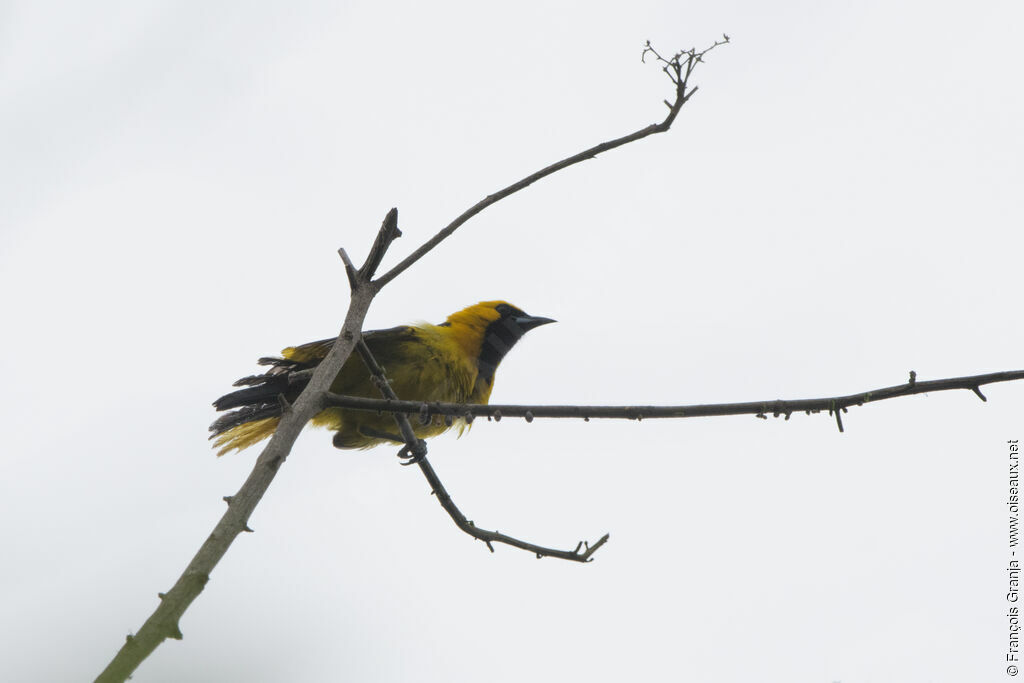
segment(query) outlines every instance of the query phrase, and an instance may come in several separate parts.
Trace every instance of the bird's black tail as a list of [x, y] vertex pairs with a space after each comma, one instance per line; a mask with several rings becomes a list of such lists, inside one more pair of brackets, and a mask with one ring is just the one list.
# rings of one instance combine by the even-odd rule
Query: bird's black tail
[[235, 409], [221, 416], [210, 425], [209, 429], [219, 456], [236, 449], [241, 450], [271, 436], [276, 429], [286, 404], [295, 400], [309, 381], [308, 376], [299, 373], [316, 365], [311, 363], [305, 363], [285, 358], [260, 358], [258, 364], [272, 366], [266, 373], [241, 378], [233, 385], [247, 387], [219, 397], [213, 404], [218, 411]]

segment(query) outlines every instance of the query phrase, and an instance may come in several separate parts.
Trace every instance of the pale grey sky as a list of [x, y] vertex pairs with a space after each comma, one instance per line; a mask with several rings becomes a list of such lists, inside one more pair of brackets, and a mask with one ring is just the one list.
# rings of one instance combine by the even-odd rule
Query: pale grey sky
[[[256, 451], [215, 458], [206, 440], [212, 400], [282, 347], [336, 334], [348, 300], [338, 246], [361, 258], [388, 208], [398, 206], [403, 233], [387, 262], [393, 263], [479, 198], [558, 158], [661, 119], [671, 84], [639, 55], [647, 38], [665, 52], [732, 36], [697, 73], [699, 88], [672, 131], [569, 169], [486, 211], [381, 294], [367, 320], [371, 328], [443, 317], [481, 299], [502, 298], [560, 323], [531, 332], [498, 370], [495, 402], [685, 403], [824, 396], [901, 383], [912, 368], [924, 379], [1021, 368], [1020, 266], [1024, 212], [1024, 96], [1019, 85], [1024, 11], [1017, 2], [638, 2], [630, 3], [5, 3], [0, 10], [0, 284], [3, 290], [5, 476], [0, 479], [2, 681], [92, 680], [181, 572], [249, 471]], [[827, 415], [764, 421], [748, 417], [633, 423], [479, 422], [467, 436], [434, 439], [430, 457], [458, 503], [476, 523], [558, 547], [611, 532], [611, 540], [586, 567], [499, 547], [494, 555], [453, 528], [415, 468], [400, 468], [391, 450], [336, 452], [326, 431], [305, 432], [268, 495], [181, 624], [185, 640], [166, 643], [139, 669], [133, 681], [424, 681], [621, 680], [818, 683], [951, 682], [1006, 679], [1008, 439], [1021, 438], [1024, 385], [989, 386], [985, 405], [968, 392], [921, 396], [850, 410], [843, 435]]]

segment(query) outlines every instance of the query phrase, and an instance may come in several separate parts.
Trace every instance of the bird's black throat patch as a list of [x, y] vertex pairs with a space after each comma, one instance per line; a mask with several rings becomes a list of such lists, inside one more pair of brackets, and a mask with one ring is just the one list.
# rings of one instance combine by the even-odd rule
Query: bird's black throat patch
[[493, 381], [494, 374], [501, 361], [508, 352], [525, 334], [527, 330], [520, 326], [516, 318], [527, 315], [522, 311], [506, 304], [501, 304], [495, 309], [501, 314], [501, 318], [490, 323], [485, 331], [478, 360], [478, 367], [479, 377], [489, 383]]

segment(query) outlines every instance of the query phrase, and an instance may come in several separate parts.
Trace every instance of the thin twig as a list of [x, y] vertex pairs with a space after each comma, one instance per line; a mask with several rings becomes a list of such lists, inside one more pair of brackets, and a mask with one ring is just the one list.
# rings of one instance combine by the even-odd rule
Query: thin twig
[[[647, 137], [651, 135], [668, 131], [683, 106], [698, 89], [688, 87], [688, 80], [693, 70], [707, 52], [730, 41], [726, 37], [721, 41], [716, 41], [711, 47], [699, 52], [692, 50], [679, 52], [670, 60], [658, 59], [664, 61], [675, 86], [675, 101], [670, 105], [668, 114], [661, 122], [649, 125], [630, 134], [609, 141], [603, 142], [548, 166], [486, 197], [471, 207], [390, 270], [375, 281], [378, 286], [384, 286], [424, 256], [471, 218], [493, 204], [547, 176], [570, 166], [595, 157], [599, 154]], [[653, 52], [648, 41], [645, 52]]]
[[[777, 417], [799, 411], [810, 413], [825, 411], [830, 413], [843, 411], [847, 408], [899, 397], [932, 392], [967, 389], [984, 398], [980, 391], [981, 386], [1024, 379], [1024, 370], [1018, 370], [926, 381], [920, 381], [914, 377], [912, 382], [848, 395], [822, 398], [667, 406], [506, 405], [502, 404], [467, 404], [371, 399], [329, 393], [325, 398], [326, 405], [358, 410], [393, 412], [397, 414], [419, 414], [425, 417], [437, 415], [460, 417], [470, 416], [497, 419], [504, 417], [522, 417], [530, 421], [539, 418], [621, 419], [637, 420], [655, 418], [683, 418], [750, 414], [761, 416], [770, 413]], [[835, 417], [841, 425], [841, 418]]]
[[[484, 542], [490, 550], [494, 551], [492, 543], [497, 542], [526, 550], [535, 554], [538, 558], [549, 557], [581, 562], [589, 562], [593, 554], [608, 540], [610, 534], [605, 534], [593, 546], [582, 540], [573, 551], [559, 550], [537, 545], [495, 531], [479, 528], [464, 515], [454, 502], [426, 457], [427, 447], [424, 441], [416, 437], [407, 415], [402, 412], [394, 412], [394, 417], [406, 444], [398, 454], [407, 461], [402, 464], [417, 464], [430, 485], [433, 493], [460, 530]], [[361, 338], [357, 345], [357, 350], [383, 396], [391, 403], [401, 403], [387, 379], [383, 368], [379, 365], [365, 342]]]
[[574, 550], [557, 550], [525, 542], [498, 532], [479, 528], [459, 510], [427, 460], [423, 458], [418, 464], [441, 505], [461, 530], [485, 543], [493, 553], [492, 542], [498, 542], [526, 550], [535, 554], [539, 560], [542, 557], [553, 557], [570, 561], [589, 562], [593, 554], [609, 540], [609, 534], [604, 534], [597, 542], [592, 545], [585, 541], [579, 542]]

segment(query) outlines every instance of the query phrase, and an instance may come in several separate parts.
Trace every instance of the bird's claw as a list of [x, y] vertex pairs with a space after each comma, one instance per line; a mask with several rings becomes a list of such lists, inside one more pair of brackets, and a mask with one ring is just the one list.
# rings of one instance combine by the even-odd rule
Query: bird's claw
[[412, 448], [407, 444], [402, 447], [396, 455], [403, 460], [402, 465], [404, 466], [416, 464], [423, 460], [427, 453], [426, 441], [418, 439], [415, 448]]

